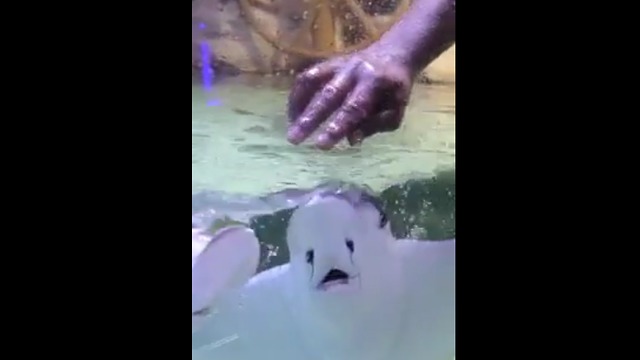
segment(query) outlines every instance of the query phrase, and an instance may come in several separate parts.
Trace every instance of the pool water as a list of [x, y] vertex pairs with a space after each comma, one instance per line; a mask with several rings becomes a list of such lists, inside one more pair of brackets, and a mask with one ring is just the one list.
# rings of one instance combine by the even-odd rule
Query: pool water
[[195, 77], [192, 86], [192, 194], [205, 190], [213, 190], [231, 194], [262, 195], [288, 188], [309, 188], [324, 180], [337, 179], [367, 185], [377, 190], [411, 179], [427, 177], [437, 172], [455, 167], [455, 87], [451, 85], [424, 86], [416, 85], [402, 128], [395, 132], [374, 136], [358, 148], [341, 147], [325, 154], [308, 146], [292, 146], [285, 140], [286, 128], [285, 106], [290, 81], [286, 78], [242, 77], [222, 79], [207, 90]]
[[193, 222], [208, 227], [212, 221], [226, 216], [252, 225], [264, 246], [264, 257], [261, 269], [286, 262], [288, 254], [284, 245], [284, 231], [290, 212], [283, 210], [294, 206], [303, 191], [330, 180], [338, 180], [369, 187], [382, 194], [396, 236], [435, 239], [455, 238], [455, 85], [416, 85], [402, 127], [396, 132], [376, 135], [357, 148], [351, 148], [343, 144], [333, 151], [323, 152], [306, 145], [294, 146], [285, 140], [287, 122], [285, 114], [286, 100], [291, 83], [289, 77], [239, 76], [221, 79], [211, 86], [200, 81], [199, 74], [195, 73], [192, 80], [192, 210]]

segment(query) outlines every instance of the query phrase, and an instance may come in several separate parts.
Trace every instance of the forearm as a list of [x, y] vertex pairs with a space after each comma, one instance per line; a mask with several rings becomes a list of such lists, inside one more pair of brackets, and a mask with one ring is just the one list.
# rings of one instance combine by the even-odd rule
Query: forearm
[[398, 23], [382, 36], [380, 40], [372, 46], [384, 48], [384, 52], [407, 64], [415, 74], [420, 71], [452, 45], [455, 41], [455, 0], [413, 0], [411, 7]]

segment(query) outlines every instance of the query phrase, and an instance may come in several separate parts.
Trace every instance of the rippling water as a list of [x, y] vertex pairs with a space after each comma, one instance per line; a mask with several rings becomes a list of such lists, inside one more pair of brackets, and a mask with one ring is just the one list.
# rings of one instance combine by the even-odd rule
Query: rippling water
[[257, 196], [279, 191], [285, 188], [308, 188], [324, 181], [337, 179], [367, 185], [377, 190], [411, 179], [428, 177], [440, 170], [453, 169], [455, 165], [455, 86], [428, 86], [416, 85], [403, 127], [394, 133], [378, 135], [356, 148], [343, 147], [327, 153], [318, 151], [307, 146], [293, 146], [285, 141], [286, 128], [285, 107], [289, 83], [288, 79], [241, 76], [218, 81], [209, 92], [195, 79], [192, 86], [192, 194], [207, 190], [225, 194]]
[[441, 239], [455, 237], [455, 86], [416, 86], [402, 128], [394, 133], [377, 135], [358, 148], [341, 147], [331, 152], [321, 152], [306, 146], [292, 146], [285, 140], [286, 126], [285, 109], [290, 80], [286, 78], [272, 78], [243, 76], [221, 80], [208, 92], [195, 78], [192, 87], [192, 223], [198, 227], [209, 226], [213, 220], [227, 216], [251, 225], [257, 233], [263, 246], [263, 269], [285, 262], [288, 255], [283, 242], [284, 232], [290, 211], [308, 191], [319, 184], [336, 180], [367, 186], [381, 193], [395, 233], [398, 237]]

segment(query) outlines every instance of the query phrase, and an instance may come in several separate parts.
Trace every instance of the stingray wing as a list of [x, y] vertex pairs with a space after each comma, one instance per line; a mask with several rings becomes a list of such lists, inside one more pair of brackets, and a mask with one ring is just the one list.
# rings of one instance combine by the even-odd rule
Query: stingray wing
[[436, 293], [448, 301], [455, 302], [455, 240], [428, 241], [403, 239], [395, 242], [395, 249], [403, 264], [406, 270], [405, 272], [409, 280], [416, 285], [414, 290], [421, 290], [425, 291], [429, 294]]
[[412, 315], [409, 325], [412, 332], [421, 334], [419, 338], [413, 340], [407, 339], [403, 347], [414, 354], [422, 354], [421, 358], [430, 358], [449, 359], [455, 354], [455, 240], [433, 241], [403, 240], [397, 240], [395, 245], [398, 253], [402, 260], [407, 278], [412, 289], [410, 308]]
[[201, 359], [205, 360], [268, 359], [279, 353], [283, 343], [282, 337], [288, 338], [292, 336], [290, 327], [286, 327], [287, 311], [286, 305], [283, 299], [283, 285], [286, 281], [288, 263], [265, 271], [253, 277], [242, 287], [231, 289], [220, 295], [210, 312], [201, 318], [201, 323], [192, 332], [192, 360]]
[[192, 238], [192, 316], [198, 316], [214, 303], [222, 292], [244, 285], [255, 273], [258, 265], [260, 252], [259, 243], [257, 238], [252, 230], [243, 226], [233, 226], [220, 230], [202, 247], [202, 239]]
[[394, 245], [397, 254], [406, 261], [416, 261], [422, 264], [431, 263], [438, 263], [449, 268], [455, 268], [455, 239], [434, 241], [426, 240], [400, 239], [395, 241]]

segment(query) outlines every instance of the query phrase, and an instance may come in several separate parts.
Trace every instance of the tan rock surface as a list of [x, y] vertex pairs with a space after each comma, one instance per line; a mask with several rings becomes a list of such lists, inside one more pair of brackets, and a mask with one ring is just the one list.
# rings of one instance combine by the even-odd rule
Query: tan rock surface
[[[259, 35], [253, 31], [241, 14], [237, 0], [197, 0], [193, 2], [192, 13], [192, 65], [199, 67], [202, 63], [201, 43], [205, 42], [211, 50], [216, 61], [232, 67], [242, 72], [267, 74], [281, 72], [288, 72], [292, 69], [300, 66], [304, 60], [296, 56], [283, 53], [268, 43]], [[302, 13], [303, 0], [279, 0], [287, 2], [281, 16], [277, 17], [263, 11], [257, 10], [255, 14], [264, 27], [284, 38], [290, 38], [294, 34], [295, 24], [290, 19], [294, 13]], [[441, 82], [455, 82], [455, 45], [430, 65], [424, 72], [429, 80]], [[203, 29], [200, 24], [205, 24]]]

